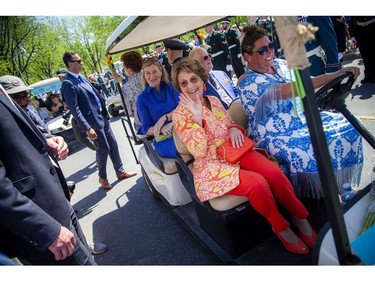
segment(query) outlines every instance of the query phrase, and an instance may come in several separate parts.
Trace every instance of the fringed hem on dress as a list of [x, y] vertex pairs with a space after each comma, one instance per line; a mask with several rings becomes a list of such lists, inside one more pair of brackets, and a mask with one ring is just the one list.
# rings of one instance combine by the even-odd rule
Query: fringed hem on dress
[[[298, 198], [313, 198], [318, 200], [324, 197], [323, 191], [319, 176], [319, 173], [304, 173], [302, 172], [290, 177], [290, 180], [294, 188], [296, 194]], [[359, 163], [353, 166], [345, 168], [340, 170], [334, 171], [338, 188], [340, 193], [344, 192], [343, 191], [342, 187], [344, 183], [351, 183], [352, 186], [358, 186], [360, 182], [363, 165], [363, 163]]]

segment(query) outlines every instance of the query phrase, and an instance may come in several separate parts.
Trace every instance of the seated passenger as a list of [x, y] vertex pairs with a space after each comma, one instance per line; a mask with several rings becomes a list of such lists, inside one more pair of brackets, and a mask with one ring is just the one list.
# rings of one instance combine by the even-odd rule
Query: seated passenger
[[138, 97], [143, 90], [142, 85], [142, 56], [136, 51], [130, 51], [125, 53], [121, 55], [121, 60], [123, 63], [124, 69], [128, 78], [121, 88], [122, 94], [130, 117], [134, 117], [134, 125], [135, 131], [139, 129], [141, 125], [138, 114], [137, 109], [136, 102]]
[[[296, 108], [291, 93], [291, 85], [292, 77], [285, 60], [274, 59], [274, 50], [265, 30], [258, 26], [246, 26], [243, 31], [244, 37], [241, 44], [242, 54], [248, 65], [245, 73], [239, 80], [240, 97], [245, 111], [249, 117], [247, 134], [256, 142], [257, 146], [267, 150], [269, 154], [276, 158], [284, 172], [291, 181], [296, 193], [300, 197], [321, 198], [323, 194], [318, 172], [318, 168], [313, 149], [305, 117], [300, 111], [302, 101], [296, 97]], [[353, 126], [339, 113], [324, 111], [320, 113], [330, 154], [332, 166], [339, 186], [346, 182], [359, 184], [363, 161], [362, 138]], [[359, 69], [355, 67], [347, 67], [335, 72], [318, 76], [312, 79], [314, 87], [318, 88], [345, 72], [353, 73], [356, 79], [359, 74]]]
[[137, 106], [138, 114], [140, 119], [141, 125], [137, 133], [141, 135], [155, 136], [154, 147], [155, 145], [155, 150], [160, 156], [170, 158], [177, 157], [177, 151], [172, 136], [172, 113], [178, 104], [179, 98], [179, 93], [175, 91], [172, 85], [168, 80], [168, 76], [165, 69], [155, 57], [144, 58], [142, 67], [143, 71], [142, 78], [142, 85], [144, 90], [139, 96], [137, 100]]
[[53, 116], [55, 117], [59, 116], [63, 114], [65, 109], [64, 105], [61, 99], [60, 98], [58, 93], [52, 93], [47, 97], [46, 101], [47, 109], [52, 112]]
[[38, 113], [35, 109], [30, 103], [30, 99], [31, 95], [30, 92], [33, 88], [26, 86], [22, 80], [18, 77], [9, 75], [5, 75], [0, 77], [0, 82], [3, 87], [8, 90], [8, 94], [14, 101], [16, 103], [21, 107], [28, 116], [39, 129], [43, 133], [47, 133], [48, 131], [47, 125], [45, 123], [41, 118]]
[[[296, 196], [290, 183], [279, 167], [255, 150], [250, 150], [238, 164], [229, 164], [219, 158], [215, 149], [229, 138], [236, 148], [241, 146], [244, 139], [244, 129], [240, 126], [234, 124], [228, 112], [216, 97], [203, 95], [208, 76], [204, 68], [198, 61], [191, 58], [186, 58], [172, 68], [172, 79], [174, 87], [180, 91], [180, 102], [173, 114], [173, 121], [176, 132], [189, 151], [195, 159], [192, 171], [197, 195], [202, 202], [227, 194], [247, 197], [253, 208], [268, 220], [277, 236], [288, 251], [299, 254], [306, 254], [310, 251], [307, 246], [313, 247], [317, 235], [307, 220], [308, 212]], [[286, 209], [292, 216], [292, 220], [298, 229], [303, 241], [289, 228], [289, 222], [279, 213], [277, 203]]]
[[233, 83], [229, 76], [224, 71], [218, 70], [212, 70], [213, 66], [211, 56], [204, 47], [196, 47], [189, 52], [189, 57], [196, 59], [200, 62], [205, 69], [209, 77], [208, 81], [206, 82], [206, 86], [207, 90], [204, 95], [210, 95], [217, 96], [222, 102], [223, 106], [227, 109], [233, 100], [239, 97], [239, 91], [237, 87]]

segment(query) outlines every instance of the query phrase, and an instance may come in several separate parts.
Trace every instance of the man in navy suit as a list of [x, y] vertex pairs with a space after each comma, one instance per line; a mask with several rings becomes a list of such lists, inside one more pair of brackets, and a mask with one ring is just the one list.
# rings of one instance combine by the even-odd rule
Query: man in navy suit
[[104, 189], [110, 190], [112, 187], [107, 178], [106, 166], [109, 155], [111, 159], [119, 181], [136, 175], [136, 172], [125, 172], [119, 153], [117, 142], [110, 126], [108, 112], [106, 108], [104, 98], [98, 92], [80, 73], [82, 69], [83, 62], [77, 53], [72, 51], [66, 51], [63, 57], [63, 60], [68, 70], [66, 77], [62, 85], [62, 91], [66, 102], [79, 128], [93, 141], [96, 148], [96, 159], [99, 172], [99, 182]]
[[207, 89], [205, 94], [210, 95], [217, 96], [221, 101], [224, 107], [224, 108], [228, 109], [231, 102], [239, 97], [239, 91], [237, 87], [233, 83], [229, 76], [223, 71], [217, 70], [212, 70], [213, 66], [212, 62], [211, 57], [208, 53], [205, 48], [201, 47], [196, 47], [190, 52], [189, 57], [196, 59], [202, 64], [206, 71], [209, 76], [209, 81], [207, 81], [206, 86]]
[[0, 200], [0, 251], [12, 258], [16, 257], [23, 263], [39, 265], [92, 265], [96, 264], [91, 254], [74, 211], [69, 201], [69, 192], [66, 181], [55, 156], [62, 160], [66, 158], [68, 154], [67, 146], [62, 137], [42, 134], [20, 106], [11, 100], [6, 90], [10, 95], [14, 92], [27, 94], [30, 89], [17, 77], [3, 75], [0, 79]]

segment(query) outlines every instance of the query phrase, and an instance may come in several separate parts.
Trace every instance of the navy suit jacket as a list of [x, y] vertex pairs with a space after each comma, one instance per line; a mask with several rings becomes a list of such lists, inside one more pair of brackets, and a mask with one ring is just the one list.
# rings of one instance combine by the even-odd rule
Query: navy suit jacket
[[[65, 79], [62, 84], [62, 92], [66, 102], [74, 118], [82, 132], [86, 132], [88, 129], [93, 128], [94, 130], [98, 130], [104, 127], [105, 119], [109, 119], [110, 117], [107, 110], [105, 106], [105, 100], [97, 90], [93, 87], [90, 88], [97, 96], [101, 103], [101, 108], [98, 108], [96, 100], [92, 92], [88, 89], [86, 85], [80, 82], [78, 79], [68, 72]], [[91, 85], [88, 81], [87, 83]]]
[[51, 161], [52, 155], [44, 137], [39, 130], [19, 106], [15, 107], [7, 98], [0, 94], [0, 251], [11, 257], [17, 256], [22, 258], [22, 253], [39, 251], [43, 252], [47, 251], [49, 245], [55, 240], [59, 233], [62, 225], [69, 229], [71, 222], [70, 216], [71, 206], [68, 200], [69, 195], [65, 179], [57, 162], [55, 164]]

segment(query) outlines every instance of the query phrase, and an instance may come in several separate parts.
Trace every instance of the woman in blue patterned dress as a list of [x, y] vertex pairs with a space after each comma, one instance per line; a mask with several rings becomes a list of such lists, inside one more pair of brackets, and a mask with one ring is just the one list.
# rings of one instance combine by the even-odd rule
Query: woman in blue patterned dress
[[[247, 63], [247, 68], [245, 73], [239, 80], [238, 86], [242, 104], [249, 118], [247, 130], [247, 134], [256, 142], [258, 146], [265, 149], [278, 160], [281, 167], [292, 183], [297, 195], [301, 197], [321, 198], [323, 195], [316, 162], [306, 121], [301, 109], [301, 100], [297, 97], [294, 104], [291, 92], [292, 73], [288, 68], [286, 60], [274, 59], [274, 50], [265, 30], [258, 26], [249, 26], [244, 28], [241, 46], [243, 57]], [[362, 138], [352, 125], [346, 120], [342, 114], [324, 111], [320, 113], [329, 150], [333, 169], [335, 173], [339, 188], [346, 182], [359, 184], [363, 161]], [[356, 79], [359, 74], [359, 69], [354, 67], [347, 67], [333, 73], [322, 75], [312, 78], [314, 88], [319, 88], [342, 73], [347, 72], [353, 73]]]

